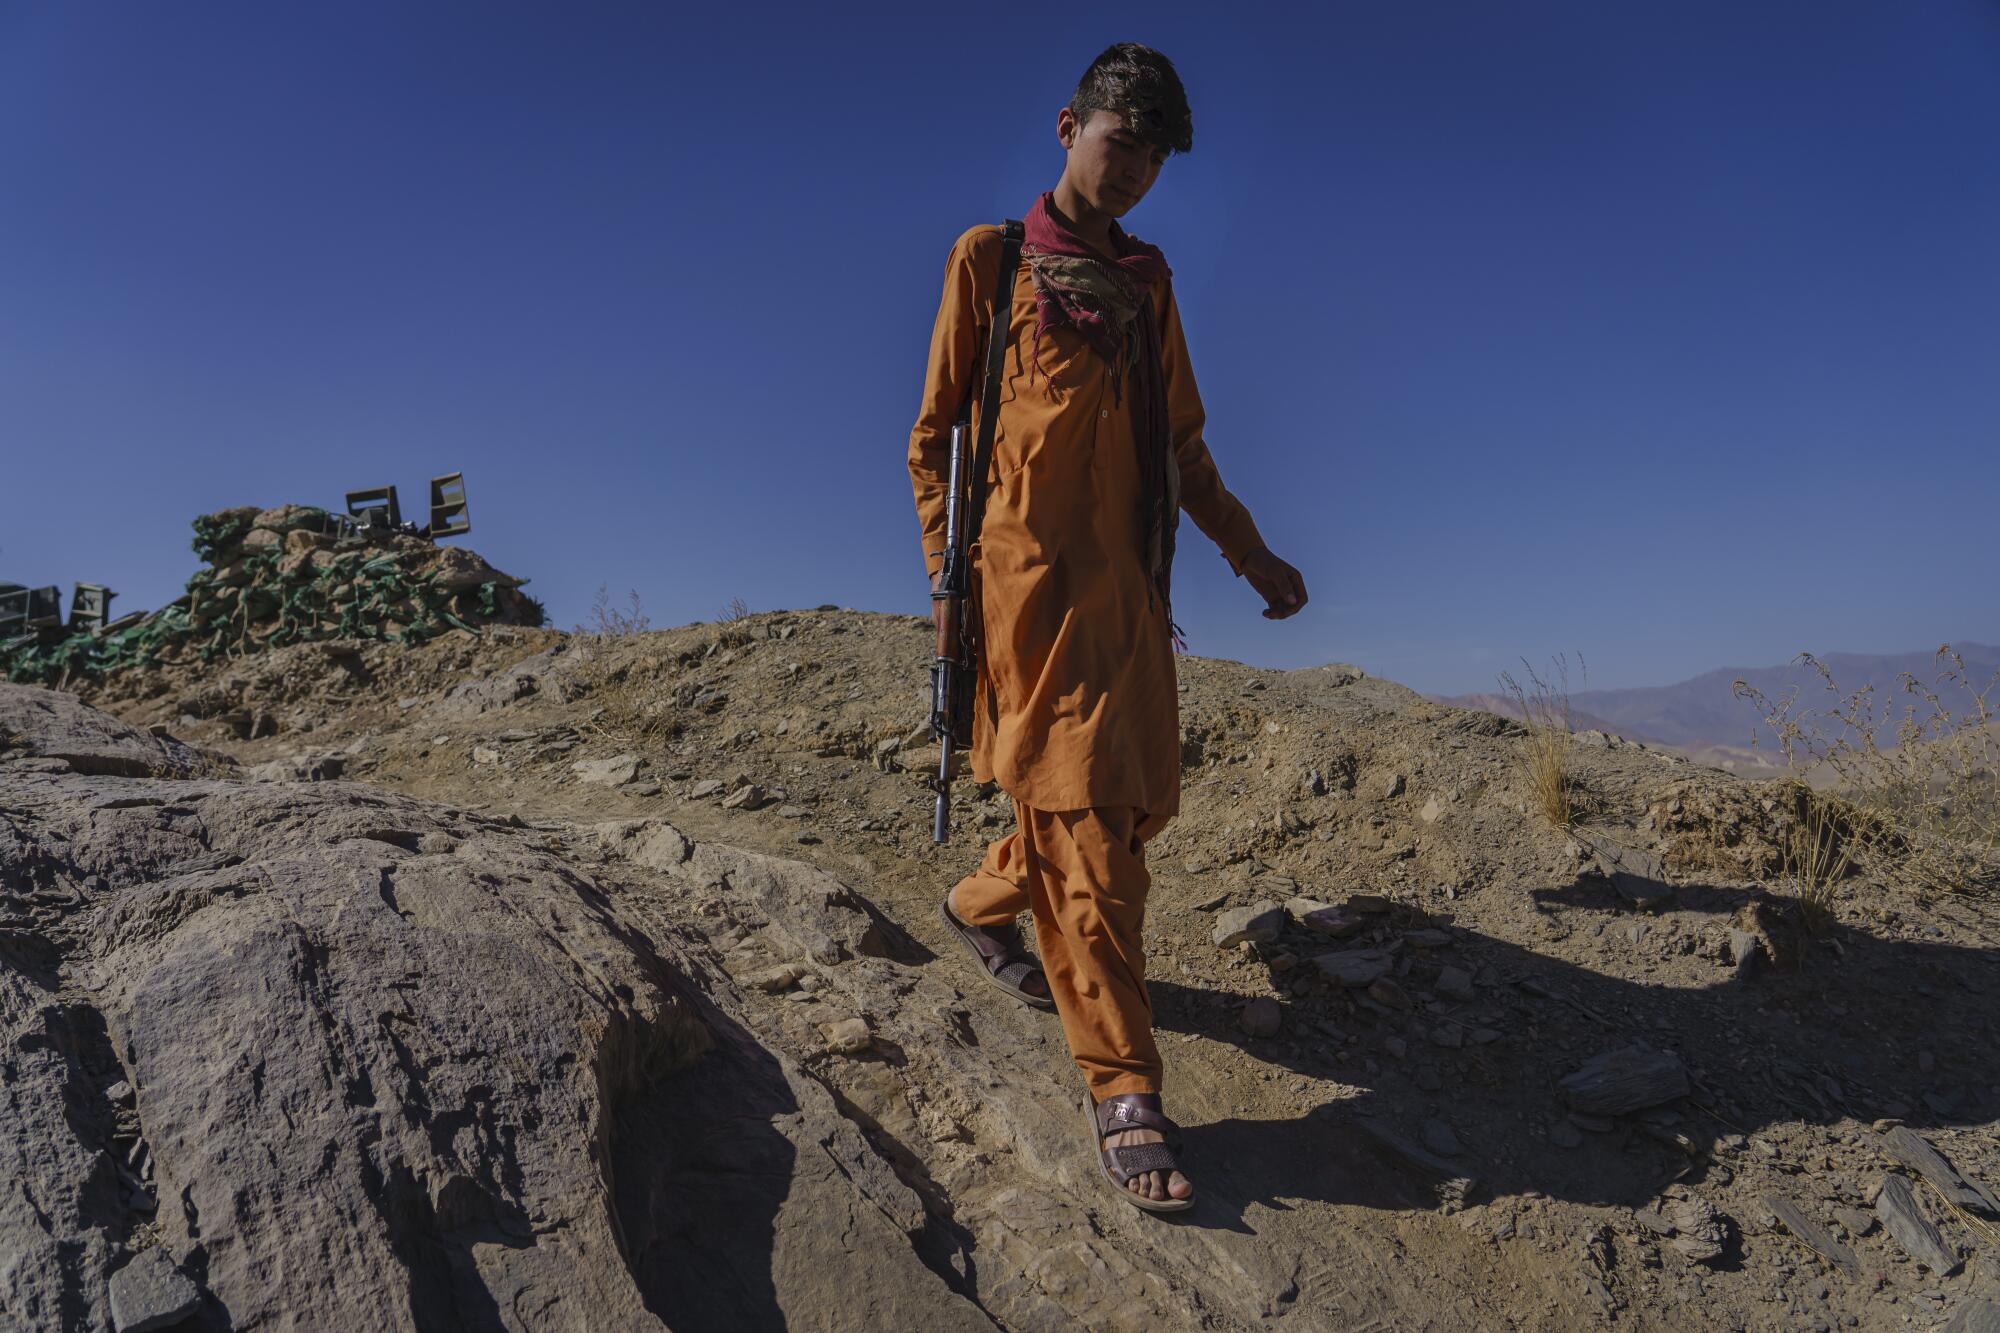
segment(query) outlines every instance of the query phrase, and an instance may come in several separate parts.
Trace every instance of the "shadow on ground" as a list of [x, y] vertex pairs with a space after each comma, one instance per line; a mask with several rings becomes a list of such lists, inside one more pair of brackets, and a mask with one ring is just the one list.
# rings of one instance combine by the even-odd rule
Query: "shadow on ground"
[[[1236, 998], [1163, 981], [1152, 984], [1158, 1028], [1233, 1041], [1261, 1060], [1362, 1090], [1289, 1120], [1230, 1118], [1187, 1128], [1191, 1165], [1210, 1205], [1192, 1220], [1234, 1228], [1252, 1202], [1279, 1209], [1304, 1201], [1394, 1209], [1435, 1207], [1437, 1182], [1455, 1175], [1477, 1179], [1473, 1199], [1539, 1194], [1584, 1204], [1644, 1206], [1675, 1180], [1699, 1185], [1715, 1167], [1710, 1153], [1726, 1135], [1752, 1136], [1777, 1124], [1903, 1117], [1914, 1126], [1983, 1125], [1994, 1120], [2000, 1061], [1985, 1015], [2000, 986], [2000, 951], [1888, 938], [1841, 926], [1801, 948], [1796, 968], [1765, 966], [1708, 986], [1651, 985], [1592, 971], [1492, 936], [1459, 932], [1456, 944], [1417, 966], [1405, 985], [1420, 992], [1441, 961], [1475, 972], [1481, 984], [1473, 1002], [1402, 1014], [1362, 1000], [1354, 1008], [1287, 1005], [1286, 1040], [1247, 1039], [1227, 1021]], [[1559, 1080], [1595, 1053], [1636, 1042], [1678, 1054], [1690, 1070], [1693, 1094], [1653, 1113], [1620, 1117], [1582, 1133], [1568, 1119]], [[1539, 907], [1602, 910], [1622, 929], [1649, 919], [1621, 909], [1609, 890], [1588, 880], [1533, 894]], [[1676, 905], [1682, 910], [1727, 915], [1764, 895], [1739, 890], [1682, 888]], [[1383, 1145], [1421, 1145], [1424, 1121], [1443, 1120], [1463, 1146], [1443, 1157]], [[1408, 1056], [1339, 1059], [1339, 1049], [1379, 1051], [1390, 1034], [1404, 1038]], [[1922, 1079], [1914, 1063], [1917, 1050], [1939, 1052], [1937, 1077]], [[1481, 1027], [1504, 1034], [1489, 1046], [1466, 1039]], [[1416, 1081], [1428, 1069], [1433, 1089]]]

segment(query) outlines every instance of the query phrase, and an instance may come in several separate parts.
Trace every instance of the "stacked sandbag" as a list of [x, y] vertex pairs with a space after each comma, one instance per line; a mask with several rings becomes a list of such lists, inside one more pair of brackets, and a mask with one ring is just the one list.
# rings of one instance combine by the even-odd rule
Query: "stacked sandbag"
[[185, 597], [136, 623], [18, 649], [0, 667], [8, 679], [41, 684], [132, 667], [241, 655], [300, 641], [340, 638], [376, 638], [414, 645], [455, 628], [475, 634], [486, 624], [538, 626], [546, 621], [541, 604], [519, 590], [525, 582], [494, 569], [474, 552], [406, 534], [361, 529], [314, 506], [286, 505], [274, 509], [232, 508], [195, 519], [193, 549], [207, 564], [188, 580]]

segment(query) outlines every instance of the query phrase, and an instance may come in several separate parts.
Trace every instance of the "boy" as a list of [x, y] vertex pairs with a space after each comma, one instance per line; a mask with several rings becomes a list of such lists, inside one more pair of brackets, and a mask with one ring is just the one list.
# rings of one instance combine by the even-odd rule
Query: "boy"
[[[1143, 847], [1178, 812], [1180, 743], [1169, 578], [1181, 508], [1264, 600], [1266, 618], [1290, 617], [1307, 601], [1299, 573], [1267, 549], [1249, 512], [1224, 488], [1201, 435], [1204, 421], [1164, 257], [1117, 225], [1147, 192], [1168, 156], [1191, 148], [1191, 119], [1180, 80], [1164, 55], [1138, 44], [1116, 44], [1093, 61], [1056, 123], [1067, 160], [1061, 179], [1027, 214], [1019, 267], [995, 322], [1006, 347], [993, 449], [982, 528], [971, 565], [980, 656], [971, 767], [975, 779], [996, 782], [1014, 799], [1018, 829], [988, 848], [982, 866], [949, 891], [940, 912], [995, 983], [1029, 1005], [1055, 1009], [1088, 1089], [1100, 1169], [1131, 1203], [1154, 1212], [1190, 1208], [1194, 1189], [1178, 1168], [1160, 1098], [1162, 1071], [1151, 1028], [1141, 937], [1148, 880]], [[935, 586], [943, 555], [951, 425], [976, 385], [1000, 264], [1001, 230], [987, 225], [965, 232], [951, 252], [908, 458], [928, 568]], [[1026, 953], [1016, 920], [1031, 910], [1042, 964]]]

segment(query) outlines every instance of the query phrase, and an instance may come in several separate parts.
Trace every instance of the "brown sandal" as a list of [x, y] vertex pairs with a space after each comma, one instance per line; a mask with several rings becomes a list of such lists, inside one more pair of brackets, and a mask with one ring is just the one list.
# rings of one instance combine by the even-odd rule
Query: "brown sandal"
[[[1181, 1143], [1179, 1127], [1162, 1113], [1142, 1103], [1155, 1094], [1118, 1094], [1093, 1105], [1086, 1090], [1086, 1116], [1096, 1140], [1101, 1174], [1120, 1196], [1135, 1207], [1152, 1212], [1180, 1212], [1194, 1207], [1195, 1198], [1155, 1200], [1128, 1189], [1132, 1177], [1150, 1171], [1173, 1172], [1182, 1171], [1176, 1155]], [[1162, 1133], [1166, 1141], [1106, 1148], [1102, 1140], [1109, 1135], [1140, 1127]]]
[[1023, 1003], [1040, 1009], [1051, 1010], [1055, 1007], [1052, 996], [1031, 994], [1022, 987], [1026, 978], [1042, 970], [1026, 952], [1018, 925], [1010, 924], [1003, 928], [973, 926], [960, 920], [951, 911], [949, 892], [940, 907], [941, 918], [969, 949], [990, 981]]

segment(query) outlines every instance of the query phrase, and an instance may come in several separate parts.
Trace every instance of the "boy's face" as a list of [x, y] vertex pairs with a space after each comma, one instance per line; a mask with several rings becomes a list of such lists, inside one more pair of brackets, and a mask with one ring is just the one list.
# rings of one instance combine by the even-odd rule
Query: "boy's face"
[[1125, 116], [1113, 110], [1094, 110], [1080, 123], [1067, 106], [1058, 113], [1058, 137], [1069, 154], [1065, 175], [1074, 189], [1096, 209], [1114, 218], [1122, 217], [1140, 201], [1155, 182], [1166, 157], [1165, 151], [1146, 144], [1131, 128]]

